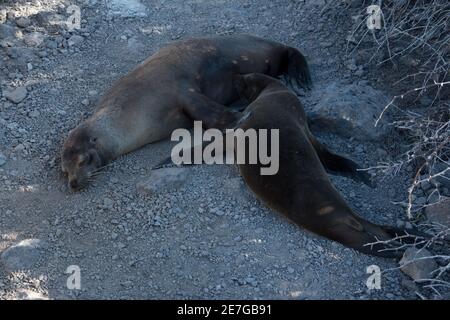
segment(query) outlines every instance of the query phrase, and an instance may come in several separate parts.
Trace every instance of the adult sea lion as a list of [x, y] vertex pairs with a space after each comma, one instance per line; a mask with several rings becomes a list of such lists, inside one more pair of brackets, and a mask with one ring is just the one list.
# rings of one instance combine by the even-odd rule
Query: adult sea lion
[[[393, 240], [402, 235], [407, 240], [414, 241], [413, 230], [405, 230], [393, 227], [376, 225], [358, 216], [347, 204], [332, 184], [326, 171], [340, 174], [371, 185], [369, 175], [365, 172], [357, 170], [361, 168], [354, 162], [330, 151], [313, 136], [308, 127], [306, 115], [297, 96], [279, 81], [268, 76], [260, 74], [250, 74], [242, 76], [235, 76], [235, 82], [239, 92], [249, 100], [249, 105], [234, 126], [235, 129], [249, 130], [274, 129], [279, 129], [279, 171], [273, 175], [261, 175], [262, 164], [238, 164], [239, 171], [246, 183], [259, 199], [269, 207], [285, 216], [296, 224], [314, 233], [338, 242], [367, 254], [385, 257], [400, 257], [400, 250], [393, 250], [400, 244]], [[248, 141], [244, 146], [246, 155], [248, 157], [249, 145]], [[167, 164], [171, 162], [168, 158], [161, 164]], [[268, 144], [269, 155], [272, 149]], [[233, 127], [230, 123], [228, 127]]]
[[[220, 128], [234, 118], [230, 111], [220, 112], [220, 116], [213, 117], [223, 105], [228, 105], [236, 101], [239, 96], [232, 83], [233, 75], [257, 72], [274, 76], [285, 75], [292, 84], [307, 88], [311, 82], [308, 66], [304, 57], [297, 49], [275, 42], [248, 35], [232, 35], [189, 39], [168, 45], [142, 63], [135, 69], [115, 83], [98, 104], [94, 114], [70, 132], [63, 146], [61, 163], [63, 172], [67, 173], [70, 188], [76, 190], [85, 186], [95, 171], [121, 155], [134, 150], [146, 144], [168, 137], [174, 129], [192, 127], [192, 120], [202, 120], [207, 126]], [[214, 122], [203, 121], [205, 115]]]

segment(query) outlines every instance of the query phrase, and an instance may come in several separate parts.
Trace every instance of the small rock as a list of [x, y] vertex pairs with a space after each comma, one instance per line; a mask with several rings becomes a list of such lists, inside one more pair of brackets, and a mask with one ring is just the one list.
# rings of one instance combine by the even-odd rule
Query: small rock
[[20, 18], [16, 20], [16, 25], [19, 27], [23, 28], [27, 28], [31, 24], [31, 20], [27, 17], [20, 17]]
[[432, 272], [438, 268], [437, 264], [433, 258], [425, 259], [433, 255], [426, 249], [418, 249], [414, 247], [409, 247], [405, 252], [399, 264], [402, 271], [416, 281], [425, 279], [429, 279], [433, 278]]
[[345, 1], [351, 8], [355, 8], [360, 7], [364, 4], [364, 0], [345, 0]]
[[26, 45], [36, 47], [40, 46], [43, 42], [45, 38], [45, 37], [42, 33], [36, 32], [31, 32], [33, 33], [25, 34], [23, 37], [23, 39]]
[[238, 202], [247, 203], [251, 200], [253, 196], [249, 190], [249, 189], [240, 177], [234, 177], [236, 178], [231, 178], [227, 179], [224, 181], [223, 190], [224, 193], [229, 194], [234, 200]]
[[77, 35], [72, 35], [68, 40], [68, 45], [71, 46], [77, 45], [81, 43], [82, 41], [83, 43], [84, 37]]
[[0, 256], [0, 260], [5, 269], [11, 272], [22, 270], [28, 270], [32, 268], [38, 261], [41, 257], [43, 251], [47, 248], [47, 244], [43, 241], [38, 239], [26, 239], [6, 249]]
[[63, 16], [54, 12], [45, 11], [41, 11], [34, 16], [34, 18], [39, 26], [44, 28], [53, 33], [60, 32], [60, 26], [66, 21], [66, 17]]
[[103, 207], [109, 209], [113, 208], [114, 202], [112, 199], [108, 198], [104, 198], [103, 203]]
[[62, 235], [63, 231], [61, 228], [57, 228], [56, 231], [56, 236], [59, 237]]
[[18, 104], [19, 103], [25, 99], [27, 95], [27, 91], [26, 87], [19, 87], [15, 88], [11, 88], [4, 91], [3, 94], [6, 98], [14, 103]]
[[358, 42], [353, 35], [348, 35], [346, 38], [346, 39], [348, 42], [353, 44], [357, 44]]
[[420, 185], [421, 185], [422, 190], [427, 191], [433, 188], [433, 185], [427, 180], [423, 180], [425, 181], [422, 181]]

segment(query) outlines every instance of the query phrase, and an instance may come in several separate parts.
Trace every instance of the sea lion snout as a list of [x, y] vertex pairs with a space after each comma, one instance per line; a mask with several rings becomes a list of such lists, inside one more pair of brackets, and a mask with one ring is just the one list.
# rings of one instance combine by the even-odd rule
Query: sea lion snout
[[94, 177], [102, 166], [102, 160], [99, 153], [96, 149], [96, 140], [83, 129], [75, 129], [70, 135], [63, 147], [61, 158], [61, 168], [63, 172], [67, 174], [69, 188], [73, 191], [77, 191], [86, 186], [90, 179]]
[[90, 167], [90, 165], [82, 164], [74, 162], [65, 162], [63, 172], [67, 173], [68, 182], [68, 186], [71, 191], [78, 191], [88, 184], [89, 178], [93, 171]]

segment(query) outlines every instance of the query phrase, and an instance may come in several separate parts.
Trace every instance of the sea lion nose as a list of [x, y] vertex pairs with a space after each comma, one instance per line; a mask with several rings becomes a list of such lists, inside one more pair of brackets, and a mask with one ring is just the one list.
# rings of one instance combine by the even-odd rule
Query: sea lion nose
[[73, 179], [69, 181], [69, 184], [70, 188], [75, 190], [79, 188], [79, 184], [77, 179]]

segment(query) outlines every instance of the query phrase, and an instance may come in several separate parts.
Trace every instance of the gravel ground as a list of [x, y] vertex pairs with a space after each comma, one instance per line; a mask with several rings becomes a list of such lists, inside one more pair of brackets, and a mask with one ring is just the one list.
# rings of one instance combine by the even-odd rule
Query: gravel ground
[[[39, 47], [34, 47], [32, 66], [2, 52], [0, 74], [2, 88], [9, 86], [27, 86], [26, 98], [17, 105], [3, 97], [0, 101], [0, 152], [6, 160], [0, 168], [0, 251], [23, 239], [41, 239], [42, 249], [34, 249], [35, 260], [32, 268], [21, 270], [0, 269], [0, 299], [40, 297], [54, 299], [146, 298], [155, 299], [185, 298], [210, 299], [414, 299], [416, 287], [398, 269], [382, 275], [381, 290], [368, 290], [366, 267], [376, 264], [383, 270], [397, 267], [396, 261], [368, 256], [308, 233], [267, 209], [247, 189], [233, 166], [197, 166], [184, 169], [184, 183], [154, 195], [138, 190], [137, 185], [151, 174], [150, 168], [169, 154], [171, 142], [164, 141], [150, 145], [117, 160], [87, 189], [78, 193], [69, 192], [59, 171], [59, 150], [68, 131], [91, 113], [96, 99], [116, 80], [162, 46], [174, 40], [196, 36], [247, 32], [298, 47], [308, 57], [316, 87], [302, 100], [308, 111], [321, 96], [321, 87], [333, 82], [354, 83], [363, 80], [373, 81], [379, 76], [366, 76], [361, 68], [345, 58], [346, 36], [351, 27], [351, 18], [337, 8], [333, 14], [321, 14], [322, 1], [263, 1], [141, 0], [145, 16], [123, 17], [112, 14], [114, 1], [69, 1], [50, 0], [38, 2], [29, 1], [28, 6], [37, 12], [58, 10], [58, 5], [74, 3], [81, 7], [82, 29], [58, 34], [47, 28], [38, 32], [47, 36]], [[408, 178], [405, 172], [395, 177], [377, 178], [378, 188], [372, 189], [344, 178], [333, 177], [333, 181], [353, 208], [370, 221], [394, 225], [404, 218], [404, 209], [391, 203], [404, 199]], [[373, 165], [389, 156], [382, 144], [346, 139], [316, 128], [315, 134], [334, 151], [347, 155], [365, 166]], [[81, 290], [68, 290], [66, 268], [77, 264], [81, 270]], [[15, 7], [7, 1], [5, 7], [20, 10], [27, 2], [16, 1]], [[137, 1], [124, 1], [131, 5]]]

